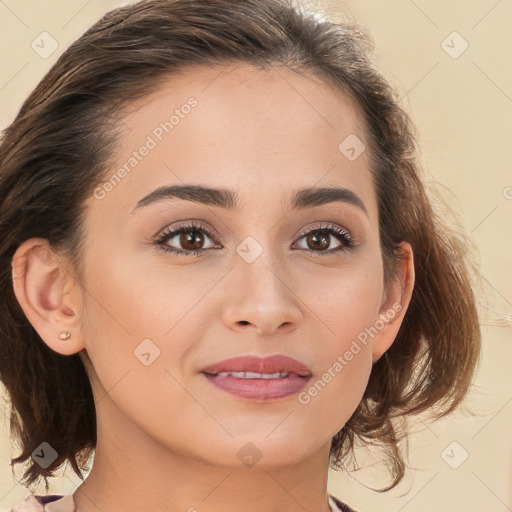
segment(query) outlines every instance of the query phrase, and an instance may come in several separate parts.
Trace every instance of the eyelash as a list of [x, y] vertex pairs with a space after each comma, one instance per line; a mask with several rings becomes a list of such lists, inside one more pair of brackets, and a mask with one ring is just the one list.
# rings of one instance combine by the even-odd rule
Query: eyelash
[[[179, 234], [197, 231], [205, 233], [210, 238], [214, 241], [215, 236], [210, 229], [200, 223], [196, 225], [194, 222], [185, 225], [179, 224], [171, 230], [168, 228], [155, 240], [155, 244], [161, 246], [163, 251], [177, 255], [186, 256], [194, 256], [199, 257], [204, 252], [213, 248], [195, 250], [187, 251], [175, 249], [165, 245], [167, 241]], [[303, 232], [299, 236], [299, 240], [308, 235], [314, 233], [326, 233], [335, 236], [343, 245], [335, 249], [331, 249], [326, 251], [316, 251], [305, 249], [299, 249], [310, 252], [316, 257], [321, 257], [331, 255], [335, 252], [339, 251], [348, 252], [352, 251], [357, 247], [351, 234], [344, 229], [332, 224], [327, 225], [316, 227]]]

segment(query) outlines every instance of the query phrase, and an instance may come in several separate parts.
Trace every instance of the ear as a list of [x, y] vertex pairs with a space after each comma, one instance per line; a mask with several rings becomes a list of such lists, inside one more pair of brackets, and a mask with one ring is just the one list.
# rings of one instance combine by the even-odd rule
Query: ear
[[403, 242], [400, 245], [401, 256], [396, 263], [396, 272], [383, 294], [381, 306], [379, 312], [380, 318], [375, 324], [379, 326], [378, 333], [373, 340], [372, 347], [372, 359], [374, 363], [390, 348], [396, 337], [411, 299], [415, 279], [413, 251], [409, 243]]
[[[64, 267], [62, 259], [52, 248], [47, 239], [37, 238], [31, 238], [20, 245], [13, 256], [12, 265], [14, 293], [27, 318], [42, 339], [52, 350], [63, 355], [68, 355], [76, 353], [85, 348], [80, 327], [80, 299], [79, 288], [75, 279]], [[59, 339], [59, 333], [67, 331], [72, 335], [67, 339]]]

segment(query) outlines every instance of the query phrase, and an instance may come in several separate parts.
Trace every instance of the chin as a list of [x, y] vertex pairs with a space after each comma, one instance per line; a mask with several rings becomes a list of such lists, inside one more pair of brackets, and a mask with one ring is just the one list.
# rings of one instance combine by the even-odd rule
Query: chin
[[252, 436], [237, 437], [230, 440], [229, 444], [222, 446], [219, 445], [219, 450], [210, 456], [210, 460], [214, 465], [234, 469], [250, 469], [275, 470], [294, 465], [312, 456], [312, 454], [320, 448], [311, 446], [304, 443], [294, 442], [281, 438], [277, 438], [271, 441], [266, 435]]

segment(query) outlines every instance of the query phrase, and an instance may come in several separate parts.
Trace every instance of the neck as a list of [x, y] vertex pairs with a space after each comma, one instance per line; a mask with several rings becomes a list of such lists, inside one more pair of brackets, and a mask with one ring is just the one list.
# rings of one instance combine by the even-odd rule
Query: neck
[[226, 467], [218, 466], [188, 454], [177, 453], [149, 435], [123, 415], [107, 394], [97, 405], [97, 443], [93, 466], [86, 480], [74, 493], [75, 501], [79, 512], [134, 512], [142, 510], [150, 512], [206, 512], [211, 511], [236, 512], [294, 512], [300, 511], [330, 512], [327, 495], [327, 484], [330, 442], [325, 444], [310, 456], [291, 466], [267, 468], [256, 465], [250, 468], [243, 465]]

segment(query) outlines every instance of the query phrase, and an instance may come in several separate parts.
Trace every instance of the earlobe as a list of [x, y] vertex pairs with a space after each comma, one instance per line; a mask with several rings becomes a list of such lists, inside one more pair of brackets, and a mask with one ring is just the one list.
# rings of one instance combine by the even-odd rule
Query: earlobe
[[379, 327], [380, 325], [379, 334], [374, 340], [372, 347], [372, 359], [374, 363], [390, 348], [396, 338], [412, 296], [415, 278], [414, 265], [414, 257], [411, 245], [406, 242], [401, 242], [400, 247], [402, 257], [396, 261], [396, 271], [392, 281], [387, 288], [384, 293], [380, 310]]
[[74, 354], [85, 348], [81, 334], [78, 316], [75, 312], [79, 307], [79, 297], [71, 275], [64, 269], [58, 256], [46, 239], [38, 238], [31, 238], [19, 246], [12, 259], [12, 270], [14, 293], [28, 320], [46, 344], [54, 351], [64, 355]]

